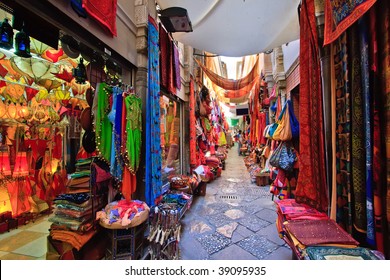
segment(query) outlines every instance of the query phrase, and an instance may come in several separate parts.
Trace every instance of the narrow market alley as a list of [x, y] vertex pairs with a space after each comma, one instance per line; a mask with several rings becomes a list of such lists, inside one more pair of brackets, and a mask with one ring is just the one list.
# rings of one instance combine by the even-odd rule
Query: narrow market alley
[[275, 223], [277, 215], [272, 197], [269, 191], [269, 186], [258, 186], [252, 182], [244, 163], [244, 157], [238, 155], [236, 144], [229, 151], [226, 163], [226, 169], [222, 172], [222, 176], [207, 185], [206, 195], [195, 197], [192, 205], [183, 218], [182, 234], [180, 243], [181, 253], [181, 259], [197, 259], [254, 260], [258, 259], [281, 260], [288, 260], [292, 258], [291, 250], [278, 235]]

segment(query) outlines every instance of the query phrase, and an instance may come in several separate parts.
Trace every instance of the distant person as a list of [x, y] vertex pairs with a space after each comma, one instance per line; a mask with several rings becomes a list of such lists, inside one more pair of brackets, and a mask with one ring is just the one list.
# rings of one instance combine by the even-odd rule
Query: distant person
[[243, 131], [239, 130], [236, 136], [237, 141], [238, 145], [238, 155], [242, 154], [241, 153], [242, 141], [242, 132]]

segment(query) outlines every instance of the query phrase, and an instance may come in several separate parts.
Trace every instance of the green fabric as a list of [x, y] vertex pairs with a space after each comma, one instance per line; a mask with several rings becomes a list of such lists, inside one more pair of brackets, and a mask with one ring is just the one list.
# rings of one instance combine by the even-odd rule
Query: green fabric
[[109, 96], [111, 88], [104, 83], [100, 83], [97, 90], [98, 98], [98, 102], [96, 116], [96, 122], [95, 127], [97, 150], [100, 156], [110, 163], [111, 154], [112, 136], [113, 125], [108, 118], [108, 114], [110, 110], [109, 100]]
[[127, 120], [126, 125], [127, 141], [126, 139], [127, 161], [127, 166], [132, 173], [135, 174], [139, 168], [141, 147], [142, 141], [142, 100], [134, 95], [130, 95], [125, 98], [125, 103], [127, 112], [126, 116]]

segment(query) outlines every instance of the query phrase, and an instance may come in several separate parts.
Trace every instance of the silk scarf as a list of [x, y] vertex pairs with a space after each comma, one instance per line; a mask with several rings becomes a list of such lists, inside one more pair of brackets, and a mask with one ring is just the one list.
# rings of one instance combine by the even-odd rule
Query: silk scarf
[[319, 54], [318, 47], [318, 40], [316, 28], [316, 23], [313, 0], [304, 0], [302, 3], [300, 19], [300, 109], [299, 113], [300, 127], [300, 158], [299, 175], [296, 190], [296, 200], [300, 203], [305, 203], [321, 211], [326, 212], [328, 207], [328, 200], [326, 182], [325, 158], [323, 126], [323, 116], [321, 83]]
[[158, 41], [159, 39], [158, 28], [154, 19], [149, 16], [148, 29], [148, 94], [146, 102], [146, 134], [145, 138], [146, 155], [145, 178], [145, 193], [146, 203], [150, 206], [155, 205], [156, 198], [160, 196], [162, 192], [161, 164], [160, 127], [160, 98], [159, 61], [159, 46]]

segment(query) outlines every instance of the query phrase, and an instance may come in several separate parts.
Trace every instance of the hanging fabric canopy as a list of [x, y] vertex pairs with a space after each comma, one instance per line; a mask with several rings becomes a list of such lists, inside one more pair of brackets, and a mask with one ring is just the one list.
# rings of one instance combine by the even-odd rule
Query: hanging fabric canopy
[[206, 66], [196, 59], [195, 60], [202, 69], [209, 79], [218, 86], [226, 90], [238, 90], [243, 88], [251, 84], [259, 75], [259, 66], [258, 68], [259, 61], [259, 57], [257, 54], [256, 59], [256, 60], [251, 71], [245, 76], [242, 78], [235, 80], [225, 78], [217, 74], [206, 67]]

